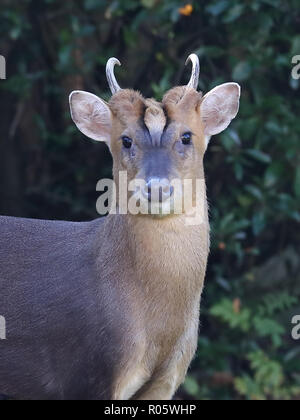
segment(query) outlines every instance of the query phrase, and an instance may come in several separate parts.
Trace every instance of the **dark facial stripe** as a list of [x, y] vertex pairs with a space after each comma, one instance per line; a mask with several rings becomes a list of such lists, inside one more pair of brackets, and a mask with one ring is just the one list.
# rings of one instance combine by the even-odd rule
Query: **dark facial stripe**
[[139, 122], [139, 125], [144, 135], [144, 139], [151, 144], [152, 144], [151, 134], [150, 133], [149, 129], [146, 124], [145, 121], [145, 114], [147, 109], [145, 105], [144, 110]]

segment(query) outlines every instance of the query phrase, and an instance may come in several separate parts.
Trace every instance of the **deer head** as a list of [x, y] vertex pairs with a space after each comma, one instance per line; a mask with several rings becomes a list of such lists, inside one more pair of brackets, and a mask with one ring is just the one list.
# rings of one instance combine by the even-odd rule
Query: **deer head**
[[216, 87], [204, 96], [197, 90], [199, 78], [199, 61], [197, 55], [193, 54], [186, 60], [192, 62], [192, 74], [188, 85], [175, 87], [166, 93], [161, 103], [154, 100], [144, 98], [139, 92], [128, 89], [122, 89], [117, 82], [114, 73], [114, 66], [121, 63], [114, 57], [108, 61], [106, 70], [108, 82], [113, 96], [108, 103], [90, 93], [81, 91], [74, 91], [70, 96], [70, 105], [72, 118], [79, 130], [89, 138], [107, 143], [113, 157], [115, 182], [118, 183], [118, 172], [127, 170], [128, 182], [139, 179], [145, 181], [142, 193], [142, 201], [147, 208], [149, 203], [154, 204], [161, 210], [173, 194], [172, 180], [177, 179], [183, 180], [188, 179], [195, 180], [203, 177], [203, 160], [210, 138], [226, 129], [232, 120], [238, 114], [240, 93], [240, 86], [235, 83], [226, 83]]

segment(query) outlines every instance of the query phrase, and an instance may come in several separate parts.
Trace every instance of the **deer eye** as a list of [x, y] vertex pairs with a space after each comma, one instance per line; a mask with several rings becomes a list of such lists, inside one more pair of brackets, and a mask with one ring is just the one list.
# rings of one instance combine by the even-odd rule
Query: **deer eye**
[[184, 133], [181, 137], [182, 143], [185, 145], [187, 145], [191, 143], [192, 138], [192, 134], [191, 132], [188, 132]]
[[133, 143], [132, 139], [127, 136], [123, 136], [122, 138], [123, 146], [128, 149], [130, 149], [132, 147], [132, 143]]

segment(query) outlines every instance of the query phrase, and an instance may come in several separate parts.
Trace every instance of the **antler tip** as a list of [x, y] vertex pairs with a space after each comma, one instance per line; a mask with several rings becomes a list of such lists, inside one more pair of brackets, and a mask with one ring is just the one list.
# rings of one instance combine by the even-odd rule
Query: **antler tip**
[[190, 61], [193, 62], [196, 60], [198, 60], [198, 56], [194, 53], [193, 53], [191, 54], [190, 54], [186, 60], [185, 65], [188, 65]]
[[121, 62], [116, 58], [114, 57], [112, 57], [108, 60], [107, 65], [116, 65], [121, 66]]
[[196, 89], [197, 91], [199, 80], [200, 68], [199, 59], [197, 55], [193, 53], [194, 54], [190, 54], [186, 61], [186, 66], [191, 60], [192, 64], [192, 74], [189, 82], [187, 86], [187, 87]]
[[106, 72], [107, 78], [112, 94], [114, 94], [119, 91], [121, 90], [121, 88], [117, 82], [117, 81], [114, 74], [114, 69], [115, 65], [117, 65], [121, 66], [121, 65], [120, 61], [116, 58], [115, 57], [111, 57], [107, 62], [106, 68]]

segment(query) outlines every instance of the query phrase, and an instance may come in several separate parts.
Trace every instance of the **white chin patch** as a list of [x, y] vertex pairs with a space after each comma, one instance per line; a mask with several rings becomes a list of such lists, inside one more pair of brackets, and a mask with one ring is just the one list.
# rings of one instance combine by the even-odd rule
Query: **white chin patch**
[[169, 199], [161, 203], [157, 202], [150, 202], [146, 200], [141, 200], [140, 203], [140, 212], [143, 214], [147, 214], [155, 216], [161, 216], [159, 217], [167, 216], [173, 213], [174, 209], [174, 205], [173, 200]]
[[182, 214], [182, 195], [178, 196], [176, 200], [174, 199], [175, 197], [173, 196], [169, 199], [168, 199], [161, 203], [159, 202], [150, 202], [139, 194], [137, 193], [132, 196], [132, 200], [133, 200], [137, 203], [132, 209], [130, 204], [128, 210], [132, 214], [141, 214], [154, 216], [163, 217], [174, 214]]

